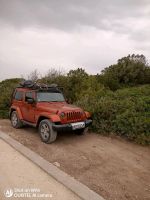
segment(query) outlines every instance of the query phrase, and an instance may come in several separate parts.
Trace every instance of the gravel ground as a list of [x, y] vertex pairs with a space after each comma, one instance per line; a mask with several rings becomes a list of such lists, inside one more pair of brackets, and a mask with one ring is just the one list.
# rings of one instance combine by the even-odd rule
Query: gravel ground
[[134, 144], [119, 138], [105, 137], [91, 133], [84, 136], [78, 136], [72, 133], [62, 133], [58, 135], [58, 138], [55, 143], [51, 144], [46, 144], [42, 143], [38, 134], [37, 129], [26, 127], [17, 130], [11, 127], [9, 120], [0, 120], [0, 129], [15, 139], [40, 155], [50, 162], [55, 164], [55, 165], [92, 189], [101, 195], [108, 200], [150, 200], [150, 148]]

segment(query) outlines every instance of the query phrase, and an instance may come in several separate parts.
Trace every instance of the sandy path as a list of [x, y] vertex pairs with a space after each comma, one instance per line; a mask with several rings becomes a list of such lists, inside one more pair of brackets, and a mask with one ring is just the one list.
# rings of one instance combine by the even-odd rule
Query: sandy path
[[150, 148], [137, 145], [121, 139], [104, 137], [94, 134], [88, 134], [85, 136], [78, 136], [74, 134], [68, 133], [61, 133], [55, 143], [49, 145], [42, 143], [36, 129], [27, 127], [17, 130], [12, 128], [10, 124], [9, 120], [0, 120], [0, 129], [7, 133], [20, 142], [42, 156], [47, 160], [53, 163], [57, 162], [58, 166], [64, 171], [73, 176], [80, 181], [101, 195], [105, 198], [109, 200], [120, 200], [124, 199], [133, 200], [150, 200]]

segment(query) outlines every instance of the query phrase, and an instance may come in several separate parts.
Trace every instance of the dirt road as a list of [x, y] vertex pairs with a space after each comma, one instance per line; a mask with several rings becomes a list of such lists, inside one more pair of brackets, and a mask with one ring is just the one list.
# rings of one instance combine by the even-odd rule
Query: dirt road
[[55, 164], [59, 167], [64, 171], [73, 176], [81, 182], [85, 184], [108, 200], [150, 200], [150, 148], [137, 145], [121, 139], [104, 137], [92, 133], [85, 136], [78, 136], [73, 134], [67, 133], [61, 133], [55, 143], [49, 145], [42, 143], [36, 129], [27, 127], [17, 130], [13, 129], [10, 124], [9, 120], [0, 120], [0, 129], [2, 130], [23, 144], [28, 147], [42, 156], [47, 160]]

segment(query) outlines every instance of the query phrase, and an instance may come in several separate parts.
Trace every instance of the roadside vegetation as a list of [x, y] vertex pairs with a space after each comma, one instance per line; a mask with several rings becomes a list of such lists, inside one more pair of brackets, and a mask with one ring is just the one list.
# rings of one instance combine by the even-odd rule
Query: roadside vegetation
[[[77, 105], [81, 106], [92, 113], [93, 119], [92, 131], [105, 135], [118, 135], [140, 144], [150, 144], [150, 67], [147, 62], [145, 56], [141, 55], [136, 55], [129, 55], [118, 60], [117, 64], [112, 65], [104, 69], [100, 74], [94, 75], [90, 75], [81, 68], [74, 70], [70, 70], [66, 75], [61, 71], [53, 69], [49, 70], [47, 74], [43, 77], [39, 77], [37, 70], [33, 71], [29, 76], [29, 79], [36, 81], [43, 82], [47, 84], [56, 83], [64, 89], [64, 93], [68, 101]], [[0, 82], [0, 118], [8, 118], [8, 113], [10, 101], [10, 97], [13, 90], [19, 83], [21, 79], [8, 79]]]

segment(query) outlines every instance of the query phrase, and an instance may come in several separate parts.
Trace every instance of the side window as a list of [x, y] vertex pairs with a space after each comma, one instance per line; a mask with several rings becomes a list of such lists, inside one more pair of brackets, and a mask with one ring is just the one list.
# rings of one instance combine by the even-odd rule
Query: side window
[[28, 98], [29, 99], [33, 98], [33, 92], [26, 92], [25, 95], [25, 100], [26, 102]]
[[19, 91], [16, 91], [15, 96], [14, 94], [14, 99], [20, 101], [24, 100], [23, 99], [23, 92]]

